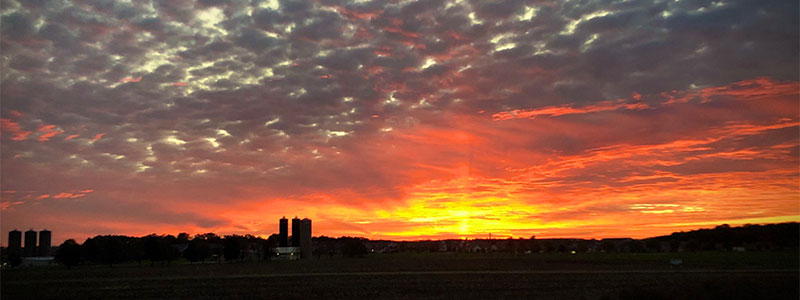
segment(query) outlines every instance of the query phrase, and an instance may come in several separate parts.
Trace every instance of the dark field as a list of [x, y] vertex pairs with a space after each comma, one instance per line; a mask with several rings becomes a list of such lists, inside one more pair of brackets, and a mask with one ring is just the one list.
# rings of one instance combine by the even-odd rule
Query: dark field
[[[182, 263], [167, 265], [131, 264], [116, 266], [82, 266], [71, 269], [59, 267], [2, 271], [2, 299], [242, 299], [561, 299], [798, 299], [800, 279], [798, 253], [792, 252], [625, 254], [537, 254], [516, 256], [511, 254], [456, 254], [452, 253], [408, 254], [386, 254], [354, 259], [324, 257], [307, 261], [261, 262], [193, 265]], [[681, 267], [670, 267], [669, 258], [682, 258], [684, 262]]]

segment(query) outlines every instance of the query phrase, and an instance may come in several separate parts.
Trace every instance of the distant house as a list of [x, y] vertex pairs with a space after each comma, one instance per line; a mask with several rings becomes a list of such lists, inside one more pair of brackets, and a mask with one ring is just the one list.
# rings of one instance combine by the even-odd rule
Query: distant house
[[396, 242], [383, 240], [378, 240], [374, 241], [365, 241], [365, 245], [370, 253], [391, 253], [398, 252], [398, 245]]

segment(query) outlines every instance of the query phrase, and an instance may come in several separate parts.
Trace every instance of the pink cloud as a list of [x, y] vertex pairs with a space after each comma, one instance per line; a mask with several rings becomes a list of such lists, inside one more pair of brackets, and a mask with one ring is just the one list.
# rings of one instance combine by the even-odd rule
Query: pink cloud
[[121, 79], [119, 82], [140, 82], [142, 79], [142, 77], [140, 76], [136, 78], [129, 77]]
[[105, 134], [106, 133], [98, 133], [100, 134], [96, 134], [91, 140], [90, 138], [90, 142], [95, 142], [101, 139]]
[[51, 138], [57, 135], [64, 133], [64, 130], [54, 130], [55, 126], [56, 125], [44, 125], [40, 124], [37, 130], [37, 131], [43, 133], [38, 137], [38, 141], [42, 142], [47, 141]]
[[4, 202], [0, 202], [0, 210], [4, 211], [15, 205], [19, 205], [23, 203], [25, 203], [21, 201], [2, 201]]
[[93, 190], [84, 190], [82, 191], [81, 191], [62, 192], [53, 196], [51, 196], [55, 199], [71, 199], [78, 198], [86, 196], [86, 194], [93, 192]]
[[33, 132], [29, 131], [22, 130], [19, 124], [13, 120], [4, 118], [0, 118], [0, 131], [11, 134], [12, 135], [11, 139], [15, 141], [19, 141], [27, 139], [27, 137]]
[[508, 112], [497, 113], [492, 116], [494, 120], [503, 120], [523, 118], [534, 118], [538, 116], [558, 116], [574, 114], [583, 114], [606, 111], [612, 111], [621, 109], [630, 110], [639, 110], [651, 108], [650, 106], [644, 103], [625, 103], [624, 100], [619, 100], [615, 101], [603, 101], [596, 105], [592, 105], [575, 108], [569, 105], [561, 106], [552, 106], [538, 109], [526, 110], [515, 110]]

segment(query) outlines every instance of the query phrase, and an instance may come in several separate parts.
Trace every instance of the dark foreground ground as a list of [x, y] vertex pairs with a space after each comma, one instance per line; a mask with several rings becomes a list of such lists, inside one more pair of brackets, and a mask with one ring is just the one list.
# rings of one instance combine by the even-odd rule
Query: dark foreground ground
[[[120, 266], [82, 266], [71, 269], [59, 267], [32, 269], [3, 270], [0, 278], [2, 299], [649, 299], [798, 299], [800, 280], [799, 254], [795, 251], [783, 252], [733, 253], [651, 254], [539, 254], [519, 256], [508, 254], [384, 254], [358, 259], [324, 258], [306, 261], [260, 262], [217, 264], [126, 265]], [[682, 258], [685, 262], [679, 267], [669, 266], [669, 258]]]

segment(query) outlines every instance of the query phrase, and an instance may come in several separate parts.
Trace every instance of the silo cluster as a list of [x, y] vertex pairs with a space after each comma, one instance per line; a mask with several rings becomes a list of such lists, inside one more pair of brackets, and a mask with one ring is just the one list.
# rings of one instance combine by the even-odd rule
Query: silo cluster
[[[52, 235], [50, 231], [46, 229], [38, 232], [32, 229], [29, 230], [24, 233], [24, 245], [23, 243], [23, 233], [16, 229], [9, 232], [8, 246], [10, 250], [12, 249], [17, 250], [21, 250], [23, 257], [34, 257], [38, 256], [43, 257], [50, 256]], [[37, 241], [37, 236], [38, 238], [38, 244]]]
[[307, 218], [301, 219], [297, 217], [293, 218], [291, 222], [291, 236], [289, 236], [289, 221], [284, 217], [279, 220], [279, 231], [278, 248], [276, 248], [276, 253], [284, 253], [288, 252], [293, 253], [299, 252], [302, 258], [310, 258], [313, 251], [313, 247], [311, 239], [312, 233], [311, 220]]

